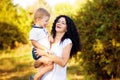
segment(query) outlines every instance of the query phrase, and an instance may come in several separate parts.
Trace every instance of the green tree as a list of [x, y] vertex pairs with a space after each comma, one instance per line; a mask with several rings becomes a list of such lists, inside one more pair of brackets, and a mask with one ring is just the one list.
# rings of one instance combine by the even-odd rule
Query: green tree
[[17, 10], [14, 8], [14, 6], [11, 1], [12, 0], [1, 0], [0, 5], [0, 22], [4, 22], [13, 24], [13, 21], [11, 20], [15, 19], [16, 15], [17, 16], [16, 12], [17, 14]]
[[20, 43], [25, 43], [23, 44], [27, 43], [26, 40], [25, 36], [23, 34], [20, 30], [19, 28], [18, 28], [14, 25], [9, 24], [5, 22], [0, 22], [0, 33], [1, 31], [0, 36], [0, 49], [12, 49], [18, 46], [19, 46]]
[[[21, 43], [19, 44], [23, 43], [27, 43], [28, 33], [28, 32], [30, 29], [30, 27], [29, 27], [31, 23], [30, 24], [31, 20], [28, 13], [24, 10], [16, 5], [13, 5], [12, 1], [10, 0], [1, 0], [0, 5], [0, 47], [1, 49], [5, 49], [9, 48], [10, 49], [16, 47], [15, 43], [17, 42], [18, 44]], [[16, 38], [18, 39], [15, 39]]]
[[80, 63], [83, 68], [84, 73], [86, 76], [86, 80], [106, 80], [106, 79], [108, 80], [112, 78], [116, 79], [120, 79], [120, 41], [120, 1], [118, 0], [88, 0], [86, 4], [84, 5], [82, 9], [79, 10], [78, 14], [75, 19], [76, 24], [79, 26], [79, 30], [81, 34], [81, 36], [83, 47], [83, 51], [81, 55], [78, 57], [82, 58], [83, 61]]
[[59, 3], [59, 4], [55, 6], [54, 10], [57, 15], [63, 14], [68, 15], [70, 15], [74, 13], [75, 12], [73, 6], [68, 3]]
[[75, 6], [68, 3], [60, 3], [56, 5], [53, 12], [54, 16], [55, 17], [59, 15], [66, 15], [72, 18], [74, 18], [74, 15], [76, 15], [76, 10], [77, 6], [76, 8]]

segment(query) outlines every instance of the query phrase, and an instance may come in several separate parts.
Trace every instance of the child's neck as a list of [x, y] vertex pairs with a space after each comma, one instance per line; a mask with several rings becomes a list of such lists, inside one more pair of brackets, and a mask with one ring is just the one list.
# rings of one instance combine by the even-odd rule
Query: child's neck
[[42, 27], [44, 26], [37, 25], [39, 24], [33, 24], [38, 27]]

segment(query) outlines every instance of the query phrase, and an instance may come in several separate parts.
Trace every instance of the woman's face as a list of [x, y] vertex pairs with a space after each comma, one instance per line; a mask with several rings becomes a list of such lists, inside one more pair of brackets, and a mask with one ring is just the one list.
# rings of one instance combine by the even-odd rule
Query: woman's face
[[65, 18], [64, 17], [60, 17], [62, 18], [59, 18], [56, 24], [56, 29], [55, 27], [56, 31], [57, 32], [63, 33], [67, 31], [67, 27]]

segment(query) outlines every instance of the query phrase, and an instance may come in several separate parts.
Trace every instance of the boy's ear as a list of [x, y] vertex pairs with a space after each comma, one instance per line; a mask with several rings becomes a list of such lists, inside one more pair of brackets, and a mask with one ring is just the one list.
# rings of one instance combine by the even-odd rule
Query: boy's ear
[[39, 21], [40, 19], [41, 18], [36, 18], [36, 21]]

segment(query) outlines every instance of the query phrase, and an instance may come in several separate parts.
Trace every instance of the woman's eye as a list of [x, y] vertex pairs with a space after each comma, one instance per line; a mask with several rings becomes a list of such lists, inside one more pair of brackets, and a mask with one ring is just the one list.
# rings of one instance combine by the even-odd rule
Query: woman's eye
[[63, 22], [61, 23], [65, 25], [65, 23]]
[[56, 22], [59, 23], [60, 23], [60, 21]]

